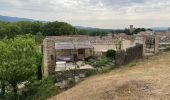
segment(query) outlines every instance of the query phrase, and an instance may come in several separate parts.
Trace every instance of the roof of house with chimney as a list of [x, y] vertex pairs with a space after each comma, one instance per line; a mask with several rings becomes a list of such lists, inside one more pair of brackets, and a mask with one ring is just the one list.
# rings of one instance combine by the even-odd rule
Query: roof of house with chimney
[[115, 43], [118, 38], [115, 37], [109, 34], [108, 36], [94, 36], [80, 35], [75, 35], [71, 36], [73, 35], [65, 36], [48, 36], [44, 39], [49, 40], [51, 40], [55, 42], [55, 43], [64, 42], [80, 42], [78, 43], [83, 42], [84, 42], [88, 43], [86, 42], [95, 43], [93, 44], [98, 43]]

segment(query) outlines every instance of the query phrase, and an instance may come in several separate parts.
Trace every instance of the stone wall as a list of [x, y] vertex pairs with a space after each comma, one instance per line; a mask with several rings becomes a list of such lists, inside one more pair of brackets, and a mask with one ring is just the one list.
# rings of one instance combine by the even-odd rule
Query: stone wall
[[[73, 50], [56, 50], [55, 47], [55, 41], [54, 41], [51, 39], [46, 38], [45, 40], [44, 38], [43, 45], [43, 52], [44, 68], [44, 76], [49, 76], [47, 75], [55, 73], [56, 59], [57, 56], [68, 56], [72, 55]], [[93, 55], [93, 49], [85, 49], [85, 57], [88, 57]], [[80, 56], [79, 54], [78, 57]]]
[[56, 60], [55, 55], [55, 45], [54, 41], [46, 39], [44, 39], [43, 44], [44, 49], [43, 47], [43, 53], [44, 67], [44, 76], [48, 76], [50, 73], [54, 73], [55, 71], [55, 58]]
[[[94, 48], [89, 49], [85, 49], [85, 55], [79, 55], [78, 54], [79, 58], [83, 58], [81, 56], [86, 57], [84, 58], [94, 55], [96, 51], [98, 53], [102, 53], [102, 51], [106, 52], [108, 49], [112, 49], [116, 50], [116, 41], [119, 40], [111, 35], [113, 34], [109, 34], [108, 36], [101, 37], [95, 36], [97, 37], [85, 36], [48, 36], [44, 39], [43, 44], [43, 50], [44, 68], [44, 75], [47, 76], [50, 74], [55, 72], [56, 61], [56, 57], [59, 56], [67, 56], [72, 55], [72, 51], [70, 50], [56, 50], [55, 47], [55, 43], [66, 42], [90, 42]], [[129, 46], [128, 44], [131, 42], [123, 41], [122, 49], [123, 49]], [[127, 43], [124, 43], [125, 42]]]
[[93, 49], [86, 49], [85, 52], [85, 58], [92, 56], [93, 56], [93, 51], [94, 53]]
[[153, 55], [159, 52], [159, 49], [160, 37], [159, 37], [156, 35], [146, 35], [142, 36], [137, 36], [133, 44], [134, 47], [136, 44], [143, 44], [143, 56], [146, 56]]
[[77, 70], [69, 70], [62, 72], [64, 71], [62, 71], [55, 73], [55, 78], [56, 76], [55, 83], [57, 84], [54, 84], [62, 89], [67, 88], [68, 88], [70, 84], [69, 83], [70, 80], [74, 80], [75, 82], [79, 82], [80, 81], [84, 78], [86, 77], [86, 73], [92, 70], [90, 69], [79, 69]]
[[157, 36], [155, 36], [155, 53], [158, 53], [159, 51], [159, 42], [160, 44], [159, 37]]
[[153, 55], [159, 52], [159, 40], [158, 36], [152, 35], [150, 36], [148, 36], [144, 38], [144, 45], [145, 43], [144, 48], [145, 52], [145, 56], [148, 56]]

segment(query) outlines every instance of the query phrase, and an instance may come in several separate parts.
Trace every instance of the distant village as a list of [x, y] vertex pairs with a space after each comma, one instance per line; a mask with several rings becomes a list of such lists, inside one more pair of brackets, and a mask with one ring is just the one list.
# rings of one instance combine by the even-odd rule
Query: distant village
[[[1, 42], [0, 45], [1, 55], [0, 57], [2, 61], [1, 64], [0, 69], [0, 99], [4, 94], [8, 94], [8, 87], [11, 87], [9, 93], [14, 93], [14, 95], [23, 96], [24, 99], [31, 96], [35, 97], [38, 95], [39, 99], [43, 96], [49, 97], [58, 94], [74, 86], [84, 80], [88, 77], [91, 76], [110, 72], [114, 70], [120, 69], [120, 71], [122, 67], [131, 67], [136, 66], [139, 61], [139, 63], [143, 62], [148, 61], [148, 63], [152, 63], [148, 58], [155, 58], [158, 56], [167, 53], [163, 51], [170, 51], [170, 28], [163, 32], [156, 32], [151, 29], [139, 28], [135, 28], [131, 25], [123, 30], [106, 30], [102, 29], [86, 30], [76, 28], [68, 24], [63, 22], [56, 22], [43, 23], [39, 22], [21, 22], [13, 23], [1, 22], [0, 29]], [[37, 78], [33, 80], [35, 82], [31, 83], [33, 78]], [[32, 96], [33, 89], [35, 91]], [[49, 93], [49, 96], [45, 95]]]
[[0, 0], [0, 100], [170, 100], [170, 17], [170, 0]]
[[[44, 71], [44, 75], [47, 76], [51, 73], [55, 73], [57, 71], [70, 70], [68, 69], [75, 68], [74, 64], [70, 64], [70, 62], [79, 61], [84, 61], [84, 59], [92, 56], [99, 57], [105, 55], [108, 50], [112, 49], [116, 51], [126, 50], [128, 48], [141, 44], [143, 45], [143, 51], [142, 55], [145, 56], [150, 56], [154, 55], [159, 52], [164, 50], [166, 46], [170, 44], [170, 29], [166, 32], [158, 32], [150, 31], [140, 32], [137, 34], [131, 35], [127, 35], [124, 33], [114, 34], [110, 33], [106, 36], [95, 36], [79, 35], [59, 36], [48, 36], [44, 39], [43, 44]], [[132, 32], [136, 29], [131, 24], [129, 28], [130, 32]], [[85, 66], [87, 67], [82, 67], [82, 69], [88, 69], [93, 68], [90, 66]], [[59, 69], [60, 66], [65, 66], [60, 68]]]

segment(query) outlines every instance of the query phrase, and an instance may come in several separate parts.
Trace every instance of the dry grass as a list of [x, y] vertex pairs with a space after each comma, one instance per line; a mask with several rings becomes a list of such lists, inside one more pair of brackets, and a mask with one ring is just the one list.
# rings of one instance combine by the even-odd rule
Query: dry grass
[[153, 92], [152, 94], [152, 88], [151, 83], [146, 83], [143, 81], [137, 81], [133, 80], [128, 82], [127, 82], [119, 86], [115, 87], [115, 89], [114, 90], [105, 92], [104, 96], [103, 94], [102, 96], [104, 97], [100, 97], [104, 100], [123, 100], [121, 99], [126, 100], [138, 100], [142, 99], [141, 100], [150, 98], [150, 97], [154, 98], [152, 97], [155, 96]]
[[56, 96], [51, 98], [50, 100], [170, 100], [170, 53], [168, 52], [162, 54], [137, 63], [136, 66], [132, 67], [123, 67], [119, 69], [115, 70], [112, 71], [112, 72], [100, 75], [93, 76], [89, 78], [72, 88]]

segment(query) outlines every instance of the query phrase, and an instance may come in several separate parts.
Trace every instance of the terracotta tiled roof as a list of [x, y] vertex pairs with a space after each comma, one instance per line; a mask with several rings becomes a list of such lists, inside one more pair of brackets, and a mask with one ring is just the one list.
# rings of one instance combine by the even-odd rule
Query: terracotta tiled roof
[[74, 49], [74, 47], [73, 43], [67, 42], [62, 42], [60, 43], [55, 43], [55, 49]]
[[90, 42], [86, 41], [87, 42], [65, 42], [55, 43], [55, 49], [87, 49], [90, 48], [88, 49], [92, 48], [93, 48], [93, 47]]
[[46, 38], [46, 39], [55, 41], [56, 43], [59, 42], [84, 42], [89, 41], [91, 43], [115, 43], [116, 39], [111, 37], [105, 36], [106, 37], [94, 36], [95, 37], [91, 36], [49, 36], [47, 37]]

